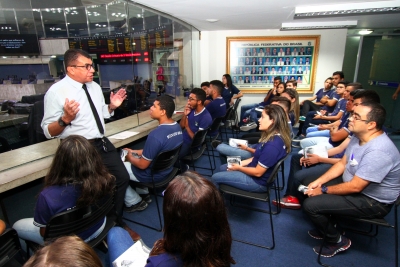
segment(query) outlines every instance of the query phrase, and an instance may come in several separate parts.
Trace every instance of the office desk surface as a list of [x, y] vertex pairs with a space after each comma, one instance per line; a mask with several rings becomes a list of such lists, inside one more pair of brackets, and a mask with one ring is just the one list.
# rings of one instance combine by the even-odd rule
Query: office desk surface
[[[57, 148], [59, 144], [59, 139], [54, 139], [44, 142], [14, 150], [0, 154], [0, 193], [4, 192], [11, 189], [27, 183], [45, 176], [52, 161]], [[123, 140], [109, 139], [117, 148], [123, 146], [148, 135], [150, 131], [158, 126], [158, 121], [151, 119], [148, 111], [147, 111], [129, 117], [106, 124], [106, 137], [125, 131], [139, 132], [138, 134]], [[176, 114], [172, 116], [174, 120], [179, 120], [183, 114]], [[177, 105], [179, 109], [183, 109], [181, 105]], [[134, 116], [139, 118], [133, 119]]]
[[27, 122], [28, 120], [28, 114], [8, 114], [6, 115], [0, 115], [0, 128], [4, 128], [10, 126], [18, 125], [22, 123], [23, 122]]

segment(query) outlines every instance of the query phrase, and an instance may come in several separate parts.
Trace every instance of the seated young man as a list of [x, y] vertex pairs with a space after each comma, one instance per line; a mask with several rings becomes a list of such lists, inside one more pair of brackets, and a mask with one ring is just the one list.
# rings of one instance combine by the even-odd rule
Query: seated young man
[[213, 102], [213, 99], [211, 95], [209, 94], [210, 84], [207, 80], [206, 82], [201, 83], [201, 89], [203, 89], [206, 93], [206, 99], [204, 103], [204, 106], [207, 106], [212, 100]]
[[190, 93], [187, 106], [185, 107], [184, 114], [180, 122], [180, 125], [183, 130], [183, 143], [179, 155], [180, 164], [181, 172], [187, 171], [187, 166], [181, 159], [190, 153], [190, 147], [194, 136], [199, 130], [203, 130], [207, 129], [211, 126], [212, 122], [212, 118], [208, 110], [204, 106], [204, 102], [206, 98], [206, 93], [202, 89], [198, 88], [194, 88]]
[[[305, 193], [308, 197], [303, 204], [303, 209], [317, 228], [307, 232], [312, 238], [319, 239], [325, 236], [327, 241], [322, 248], [321, 256], [331, 257], [342, 251], [347, 250], [351, 245], [351, 240], [340, 233], [330, 215], [341, 215], [359, 218], [383, 218], [388, 214], [399, 195], [400, 187], [400, 154], [398, 149], [384, 132], [382, 128], [386, 118], [386, 111], [382, 105], [371, 102], [366, 102], [356, 107], [349, 123], [349, 130], [354, 133], [342, 159], [315, 181], [307, 185], [308, 189]], [[321, 246], [313, 247], [314, 252], [319, 253]]]
[[[224, 100], [221, 95], [221, 94], [223, 90], [223, 85], [222, 81], [214, 80], [210, 82], [210, 85], [208, 89], [207, 94], [212, 97], [212, 101], [206, 107], [206, 108], [210, 114], [213, 120], [217, 118], [224, 117], [226, 113], [226, 104]], [[208, 133], [212, 136], [216, 135], [216, 131], [212, 133]]]
[[331, 113], [328, 113], [323, 110], [321, 110], [320, 114], [322, 115], [317, 114], [317, 112], [313, 111], [312, 112], [308, 112], [304, 125], [302, 129], [302, 134], [303, 138], [306, 134], [306, 131], [309, 126], [310, 128], [310, 124], [316, 125], [321, 124], [326, 124], [339, 120], [342, 116], [345, 110], [346, 102], [346, 101], [343, 97], [345, 90], [347, 82], [339, 82], [336, 89], [336, 93], [340, 96], [340, 99], [338, 100], [334, 109]]
[[[124, 161], [125, 166], [128, 171], [131, 180], [146, 183], [152, 182], [151, 168], [153, 164], [153, 161], [160, 152], [173, 149], [182, 144], [183, 140], [182, 132], [179, 124], [172, 119], [175, 108], [174, 100], [168, 96], [160, 96], [155, 100], [153, 105], [150, 109], [150, 117], [159, 121], [159, 126], [149, 133], [143, 149], [141, 150], [132, 150], [124, 147], [124, 150], [128, 151]], [[146, 189], [136, 190], [144, 196], [145, 199], [129, 186], [128, 187], [125, 196], [125, 206], [124, 210], [127, 212], [131, 212], [143, 210], [147, 207], [151, 200]], [[166, 177], [172, 170], [171, 168], [154, 174], [154, 180], [159, 181]]]

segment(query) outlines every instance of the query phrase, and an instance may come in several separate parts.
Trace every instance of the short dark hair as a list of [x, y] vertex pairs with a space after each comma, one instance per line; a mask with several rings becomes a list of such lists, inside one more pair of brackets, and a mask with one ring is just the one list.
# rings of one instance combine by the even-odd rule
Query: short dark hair
[[277, 80], [282, 81], [282, 78], [279, 76], [278, 76], [274, 78], [274, 82], [275, 81]]
[[354, 100], [357, 99], [361, 98], [362, 100], [362, 102], [371, 102], [380, 103], [380, 98], [378, 94], [375, 91], [371, 90], [357, 90], [357, 92], [354, 96]]
[[206, 81], [201, 83], [201, 87], [205, 86], [208, 87], [210, 86], [210, 82]]
[[291, 103], [289, 99], [285, 97], [276, 96], [271, 99], [271, 103], [273, 102], [277, 102], [281, 104], [285, 107], [285, 112], [289, 112], [290, 111]]
[[341, 79], [344, 79], [344, 73], [341, 71], [335, 71], [332, 75], [332, 76], [339, 75]]
[[77, 60], [79, 56], [82, 56], [86, 58], [91, 59], [91, 57], [86, 51], [79, 49], [68, 49], [64, 54], [64, 64], [66, 72], [68, 67], [74, 64], [75, 61]]
[[338, 84], [342, 84], [346, 87], [348, 83], [347, 81], [339, 81]]
[[295, 80], [289, 80], [286, 82], [286, 86], [289, 82], [290, 83], [294, 86], [297, 87], [297, 81]]
[[200, 100], [202, 104], [203, 105], [206, 99], [206, 95], [205, 91], [199, 88], [196, 88], [192, 89], [190, 93], [196, 95], [197, 100]]
[[367, 115], [367, 120], [371, 122], [372, 121], [376, 123], [376, 128], [377, 130], [381, 130], [383, 126], [386, 119], [386, 111], [384, 107], [380, 104], [376, 102], [364, 102], [359, 105], [361, 105], [367, 107], [371, 108], [370, 109], [369, 113]]
[[350, 86], [354, 88], [354, 90], [361, 89], [363, 88], [362, 84], [358, 82], [353, 82], [355, 83], [348, 83], [346, 87]]
[[208, 84], [213, 85], [215, 86], [218, 93], [218, 95], [222, 95], [223, 90], [224, 86], [222, 82], [218, 80], [213, 80]]
[[155, 101], [158, 101], [161, 110], [165, 110], [167, 118], [171, 118], [175, 110], [175, 104], [173, 100], [170, 96], [164, 95], [156, 98]]
[[354, 90], [350, 92], [350, 96], [354, 96], [353, 97], [358, 93], [362, 91], [364, 91], [364, 89], [358, 89]]

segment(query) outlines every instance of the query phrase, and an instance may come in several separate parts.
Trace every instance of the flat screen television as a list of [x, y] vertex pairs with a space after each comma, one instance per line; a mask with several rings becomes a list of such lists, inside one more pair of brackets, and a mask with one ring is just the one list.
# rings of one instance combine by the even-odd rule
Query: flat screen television
[[5, 35], [0, 35], [0, 56], [5, 56], [32, 55], [39, 55], [40, 53], [38, 41], [36, 35], [32, 34], [9, 34]]

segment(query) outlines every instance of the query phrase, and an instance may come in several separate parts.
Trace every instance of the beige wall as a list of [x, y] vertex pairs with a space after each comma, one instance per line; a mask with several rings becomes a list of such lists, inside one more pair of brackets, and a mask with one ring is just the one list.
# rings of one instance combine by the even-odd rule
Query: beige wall
[[[319, 51], [319, 56], [317, 66], [315, 89], [317, 90], [323, 86], [324, 81], [327, 77], [331, 76], [334, 71], [341, 70], [343, 61], [346, 39], [347, 29], [341, 29], [339, 30], [320, 30], [298, 31], [261, 30], [245, 30], [223, 31], [205, 31], [201, 32], [200, 51], [200, 72], [201, 81], [209, 81], [215, 79], [221, 79], [222, 75], [226, 72], [226, 37], [265, 36], [302, 35], [321, 35]], [[265, 95], [263, 94], [248, 94], [242, 98], [241, 104], [245, 104], [261, 102]], [[307, 95], [301, 95], [301, 98], [311, 97], [311, 93]]]

